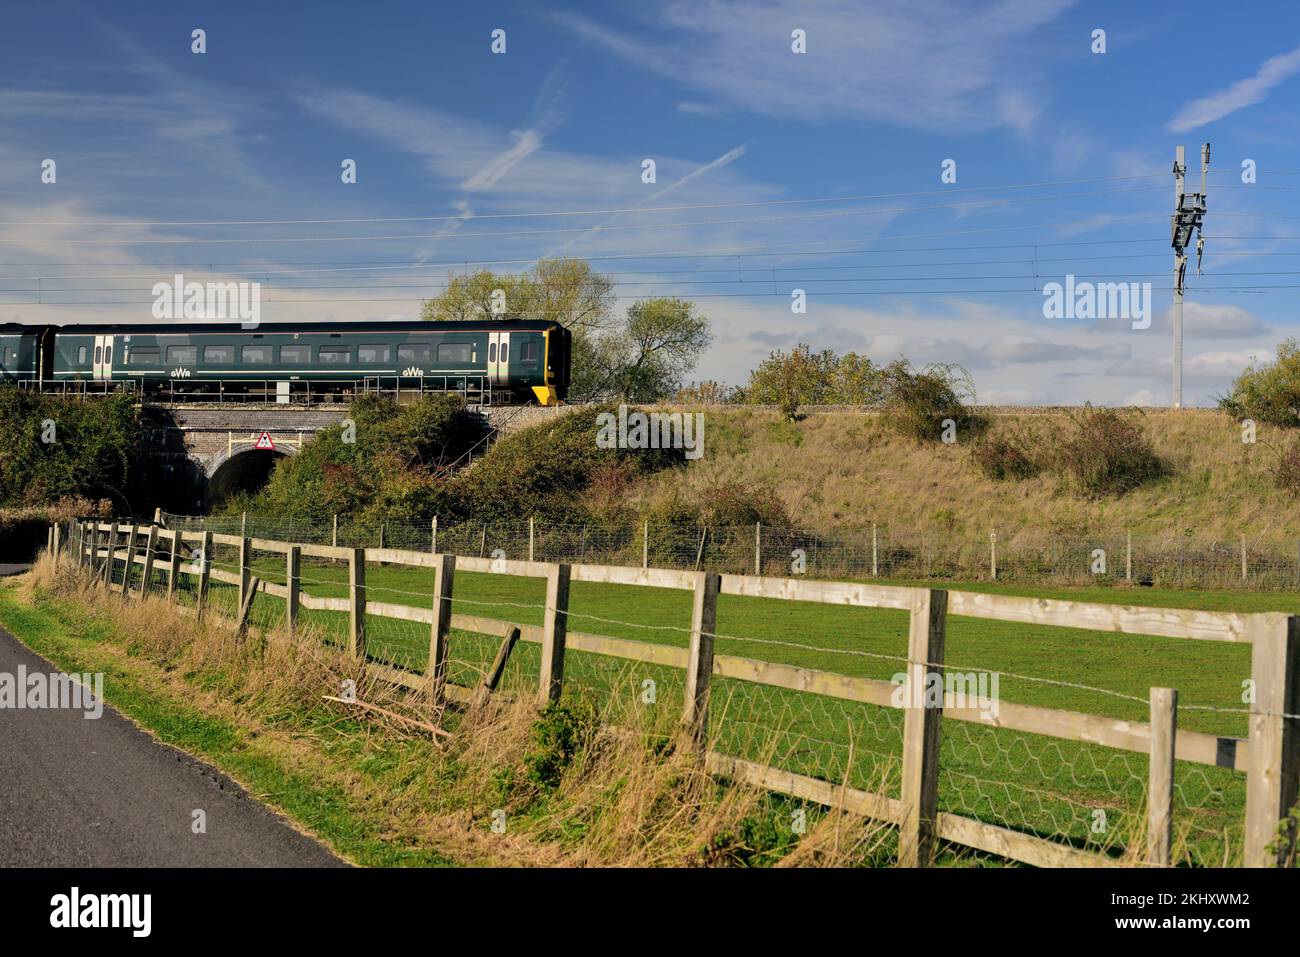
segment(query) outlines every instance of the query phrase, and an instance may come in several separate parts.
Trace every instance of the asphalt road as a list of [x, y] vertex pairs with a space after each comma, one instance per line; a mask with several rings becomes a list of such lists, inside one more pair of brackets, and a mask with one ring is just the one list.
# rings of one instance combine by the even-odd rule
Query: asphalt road
[[[324, 846], [298, 832], [214, 768], [156, 741], [106, 705], [100, 718], [87, 721], [80, 709], [0, 709], [0, 867], [184, 867], [188, 866], [275, 867], [347, 866]], [[31, 673], [51, 674], [55, 668], [0, 629], [0, 672], [15, 676], [21, 664]], [[193, 811], [206, 813], [206, 833], [192, 833]]]

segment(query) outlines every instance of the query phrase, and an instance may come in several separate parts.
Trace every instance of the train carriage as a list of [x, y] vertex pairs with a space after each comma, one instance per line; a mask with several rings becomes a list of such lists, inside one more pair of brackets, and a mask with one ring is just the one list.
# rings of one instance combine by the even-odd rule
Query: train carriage
[[29, 383], [40, 379], [39, 358], [42, 338], [49, 333], [45, 328], [12, 324], [0, 325], [0, 382], [11, 384]]
[[214, 388], [227, 392], [264, 392], [282, 399], [302, 392], [303, 385], [316, 392], [353, 389], [362, 385], [433, 391], [453, 391], [510, 401], [553, 405], [566, 398], [570, 368], [571, 333], [558, 323], [538, 320], [459, 322], [394, 320], [382, 322], [266, 324], [248, 329], [235, 324], [173, 325], [96, 325], [56, 327], [38, 361], [34, 339], [23, 347], [31, 349], [32, 371], [53, 384], [129, 385], [146, 393], [192, 394]]

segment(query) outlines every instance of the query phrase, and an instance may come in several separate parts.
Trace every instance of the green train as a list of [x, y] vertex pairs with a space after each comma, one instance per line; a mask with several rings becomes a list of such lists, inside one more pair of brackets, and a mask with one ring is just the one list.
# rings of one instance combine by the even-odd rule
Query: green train
[[554, 405], [568, 397], [572, 332], [556, 322], [542, 320], [439, 322], [396, 320], [363, 323], [278, 323], [245, 328], [237, 324], [147, 325], [0, 326], [0, 381], [28, 383], [57, 391], [90, 391], [90, 387], [130, 386], [143, 394], [187, 396], [209, 393], [257, 395], [286, 402], [291, 396], [353, 391], [364, 387], [451, 391], [488, 396], [493, 400]]

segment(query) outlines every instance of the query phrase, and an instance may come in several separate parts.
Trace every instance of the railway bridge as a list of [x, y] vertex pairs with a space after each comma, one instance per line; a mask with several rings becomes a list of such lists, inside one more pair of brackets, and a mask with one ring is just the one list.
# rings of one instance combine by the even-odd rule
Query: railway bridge
[[[164, 459], [164, 470], [176, 480], [169, 497], [175, 510], [201, 511], [237, 492], [254, 490], [264, 485], [276, 461], [296, 454], [323, 430], [342, 423], [350, 414], [346, 404], [301, 406], [243, 403], [216, 405], [145, 404], [141, 413], [147, 446]], [[470, 410], [483, 418], [486, 431], [506, 433], [520, 427], [560, 415], [574, 407], [509, 406], [469, 406]]]

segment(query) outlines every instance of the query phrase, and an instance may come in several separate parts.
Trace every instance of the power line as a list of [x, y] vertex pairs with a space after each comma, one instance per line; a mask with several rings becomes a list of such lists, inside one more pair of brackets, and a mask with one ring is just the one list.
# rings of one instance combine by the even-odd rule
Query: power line
[[[0, 244], [19, 245], [100, 245], [123, 246], [163, 245], [284, 244], [300, 243], [396, 241], [415, 240], [430, 242], [485, 238], [678, 228], [720, 225], [746, 225], [867, 215], [903, 214], [948, 209], [979, 207], [1026, 201], [1055, 200], [1152, 191], [1160, 187], [1134, 187], [1134, 188], [1078, 193], [1032, 196], [913, 207], [872, 208], [772, 217], [756, 217], [722, 220], [695, 220], [666, 223], [606, 225], [538, 230], [483, 231], [469, 233], [459, 232], [439, 235], [412, 234], [346, 236], [320, 236], [277, 238], [81, 240], [75, 239], [0, 239]], [[1136, 216], [1132, 218], [1151, 218], [1146, 216]]]
[[[1035, 272], [1010, 274], [988, 275], [891, 276], [887, 277], [856, 276], [838, 277], [811, 277], [801, 280], [798, 275], [777, 277], [756, 274], [749, 278], [727, 279], [660, 279], [623, 281], [616, 283], [617, 287], [649, 287], [657, 289], [680, 287], [719, 286], [769, 286], [777, 282], [784, 284], [801, 283], [808, 285], [857, 282], [867, 283], [1032, 280], [1052, 280], [1053, 276]], [[280, 284], [264, 284], [271, 290], [306, 290], [429, 289], [444, 293], [448, 287], [443, 281], [446, 277], [432, 277], [428, 281], [411, 283], [358, 283], [286, 285]], [[1116, 272], [1094, 273], [1070, 273], [1078, 281], [1104, 281], [1166, 278], [1168, 271], [1122, 273]], [[0, 293], [26, 292], [40, 295], [46, 293], [66, 293], [121, 292], [123, 287], [105, 286], [54, 288], [37, 286], [29, 288], [0, 288]], [[1206, 272], [1207, 277], [1300, 276], [1300, 270], [1268, 271]]]
[[[857, 290], [818, 292], [809, 295], [820, 297], [880, 296], [959, 295], [1030, 294], [1041, 297], [1042, 290], [1035, 287], [1024, 287], [990, 289]], [[262, 305], [282, 303], [339, 303], [352, 302], [375, 303], [423, 303], [426, 297], [319, 297], [262, 299]], [[128, 305], [153, 305], [154, 299], [84, 302], [69, 300], [33, 302], [0, 300], [0, 305], [50, 307], [54, 306], [101, 307]], [[1300, 283], [1295, 284], [1241, 285], [1198, 287], [1198, 293], [1263, 293], [1296, 289], [1300, 289]], [[748, 299], [787, 296], [786, 289], [769, 293], [746, 292], [742, 293], [704, 293], [693, 295], [691, 299]], [[614, 296], [613, 301], [634, 301], [644, 296]]]
[[278, 220], [181, 221], [98, 221], [94, 222], [44, 221], [0, 221], [2, 226], [147, 227], [183, 227], [216, 226], [362, 224], [405, 222], [437, 222], [468, 221], [474, 219], [510, 219], [686, 211], [705, 209], [748, 208], [835, 202], [849, 202], [958, 193], [1027, 189], [1161, 178], [1166, 174], [1160, 173], [1117, 177], [988, 186], [960, 187], [933, 190], [730, 203], [697, 204], [647, 207], [638, 206], [618, 208], [501, 213], [441, 215], [437, 216]]

